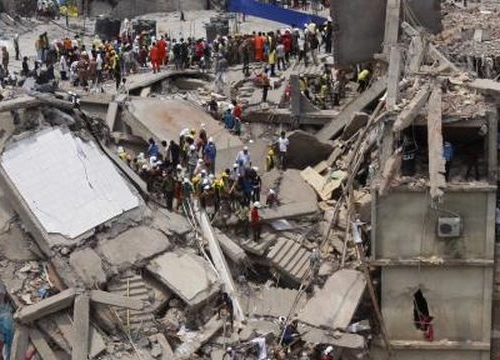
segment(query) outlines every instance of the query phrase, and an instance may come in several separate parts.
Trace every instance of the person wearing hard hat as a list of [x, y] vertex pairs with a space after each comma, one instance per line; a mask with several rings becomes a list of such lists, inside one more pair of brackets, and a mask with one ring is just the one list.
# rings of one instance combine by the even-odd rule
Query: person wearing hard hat
[[323, 352], [321, 356], [321, 360], [333, 360], [333, 348], [332, 346], [328, 346]]
[[259, 214], [259, 210], [260, 204], [257, 200], [256, 202], [254, 202], [252, 207], [250, 211], [250, 225], [252, 230], [253, 238], [254, 241], [257, 242], [260, 240], [261, 228], [261, 219]]

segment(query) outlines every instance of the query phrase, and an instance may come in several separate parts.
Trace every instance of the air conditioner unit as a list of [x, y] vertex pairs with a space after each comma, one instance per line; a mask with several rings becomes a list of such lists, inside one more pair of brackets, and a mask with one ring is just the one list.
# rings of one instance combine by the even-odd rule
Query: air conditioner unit
[[458, 237], [461, 235], [462, 227], [462, 219], [459, 217], [439, 217], [438, 220], [437, 233], [438, 237], [445, 238]]

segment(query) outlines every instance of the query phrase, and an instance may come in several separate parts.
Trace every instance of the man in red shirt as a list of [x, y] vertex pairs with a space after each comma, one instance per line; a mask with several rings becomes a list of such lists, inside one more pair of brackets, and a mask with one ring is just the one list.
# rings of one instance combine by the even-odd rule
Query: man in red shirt
[[237, 100], [233, 100], [232, 103], [234, 107], [233, 112], [233, 116], [236, 118], [240, 118], [238, 119], [242, 120], [242, 107], [235, 101]]
[[163, 36], [160, 36], [160, 38], [157, 43], [158, 52], [159, 64], [160, 66], [166, 64], [167, 46], [167, 44]]
[[159, 57], [158, 48], [156, 44], [154, 42], [150, 48], [150, 60], [152, 65], [153, 73], [155, 73], [159, 71], [159, 65], [160, 61]]
[[259, 202], [255, 202], [252, 207], [252, 208], [250, 212], [250, 225], [252, 229], [253, 235], [253, 240], [257, 243], [260, 239], [261, 225], [261, 221], [258, 209], [260, 207], [260, 203]]

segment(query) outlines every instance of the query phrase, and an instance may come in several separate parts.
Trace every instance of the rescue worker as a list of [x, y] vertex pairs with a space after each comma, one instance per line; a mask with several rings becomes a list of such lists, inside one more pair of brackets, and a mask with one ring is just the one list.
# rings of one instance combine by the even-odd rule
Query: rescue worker
[[358, 85], [357, 92], [360, 93], [364, 92], [368, 86], [370, 79], [370, 72], [369, 70], [365, 68], [359, 73], [357, 79]]
[[260, 239], [261, 229], [261, 221], [260, 217], [259, 212], [260, 203], [255, 201], [250, 211], [250, 225], [252, 229], [253, 236], [253, 240], [257, 243]]

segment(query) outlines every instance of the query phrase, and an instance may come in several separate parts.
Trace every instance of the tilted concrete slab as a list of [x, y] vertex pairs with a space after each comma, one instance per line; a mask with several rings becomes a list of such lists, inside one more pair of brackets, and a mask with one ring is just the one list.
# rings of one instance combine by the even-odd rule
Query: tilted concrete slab
[[383, 77], [374, 82], [367, 90], [355, 98], [343, 108], [337, 117], [333, 118], [331, 122], [323, 127], [320, 131], [315, 134], [318, 140], [323, 142], [327, 142], [339, 133], [345, 126], [351, 122], [354, 114], [360, 112], [384, 93], [387, 87], [387, 79]]
[[171, 248], [171, 244], [167, 237], [160, 231], [144, 226], [138, 226], [130, 229], [122, 233], [115, 238], [101, 241], [96, 250], [103, 255], [109, 263], [120, 268], [124, 268], [139, 263], [156, 255], [166, 251]]
[[300, 171], [293, 169], [289, 169], [281, 174], [277, 169], [262, 175], [262, 180], [263, 194], [270, 188], [275, 188], [278, 183], [278, 198], [281, 205], [270, 208], [265, 208], [260, 210], [261, 216], [263, 220], [268, 221], [285, 218], [295, 218], [303, 216], [315, 214], [318, 210], [315, 191], [310, 187], [300, 175]]
[[[52, 246], [66, 242], [75, 242], [93, 232], [94, 228], [126, 212], [139, 206], [139, 199], [137, 195], [121, 176], [112, 163], [99, 149], [95, 143], [75, 136], [68, 130], [62, 127], [46, 129], [8, 145], [1, 157], [1, 172], [2, 181], [9, 189], [12, 194], [11, 203], [14, 207], [21, 206], [27, 208], [20, 214], [25, 222], [32, 223], [42, 227], [39, 234]], [[57, 235], [64, 238], [57, 240]]]
[[248, 303], [245, 306], [245, 311], [250, 317], [257, 316], [273, 317], [277, 318], [281, 316], [287, 316], [294, 305], [296, 313], [302, 309], [306, 303], [306, 297], [304, 292], [299, 296], [299, 290], [271, 287], [269, 288], [264, 288], [249, 297]]
[[184, 252], [178, 251], [176, 252], [168, 252], [153, 259], [149, 263], [146, 268], [152, 275], [165, 285], [191, 307], [202, 303], [219, 291], [219, 285], [217, 275], [207, 261], [198, 256]]
[[208, 137], [213, 137], [215, 143], [219, 149], [237, 146], [242, 144], [241, 140], [224, 129], [222, 123], [215, 120], [207, 113], [200, 108], [186, 101], [180, 100], [167, 100], [156, 98], [148, 98], [144, 99], [132, 99], [126, 107], [130, 115], [123, 117], [124, 122], [132, 128], [132, 133], [146, 139], [153, 137], [158, 143], [163, 140], [171, 141], [172, 139], [178, 142], [180, 133], [184, 128], [194, 129], [197, 133], [200, 129], [204, 123]]
[[322, 328], [341, 329], [347, 328], [358, 306], [366, 286], [366, 280], [363, 273], [355, 270], [347, 269], [342, 269], [333, 274], [327, 281], [323, 287], [308, 301], [304, 309], [298, 316], [300, 321], [313, 326]]

